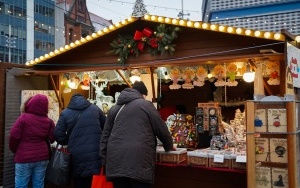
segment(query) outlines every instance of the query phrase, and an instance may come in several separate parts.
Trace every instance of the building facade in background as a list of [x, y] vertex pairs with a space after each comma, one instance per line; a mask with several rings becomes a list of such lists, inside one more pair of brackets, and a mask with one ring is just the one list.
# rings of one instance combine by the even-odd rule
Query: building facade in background
[[64, 22], [57, 23], [55, 18], [56, 14], [63, 11], [55, 6], [55, 1], [47, 0], [0, 0], [0, 62], [11, 62], [19, 64], [24, 64], [28, 61], [38, 57], [55, 49], [55, 41], [64, 41]]
[[221, 0], [203, 0], [203, 9], [204, 14], [203, 18], [205, 22], [208, 22], [222, 25], [226, 25], [251, 29], [277, 32], [281, 32], [281, 29], [285, 29], [291, 33], [295, 35], [300, 35], [300, 0]]
[[[50, 52], [58, 48], [75, 41], [111, 24], [111, 21], [106, 20], [94, 14], [91, 16], [87, 9], [86, 0], [0, 0], [0, 62], [10, 62], [19, 64], [23, 64]], [[95, 20], [90, 20], [92, 16]]]

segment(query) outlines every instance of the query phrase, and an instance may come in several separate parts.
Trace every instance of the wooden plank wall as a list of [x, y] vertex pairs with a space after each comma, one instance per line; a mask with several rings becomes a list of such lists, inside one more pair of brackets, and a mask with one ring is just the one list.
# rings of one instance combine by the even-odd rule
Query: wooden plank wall
[[8, 188], [14, 188], [14, 170], [13, 153], [9, 150], [8, 143], [8, 138], [9, 132], [13, 124], [16, 120], [20, 114], [21, 92], [23, 90], [49, 90], [49, 80], [47, 76], [14, 76], [21, 72], [17, 67], [12, 69], [7, 69], [6, 74], [6, 79], [5, 83], [3, 83], [7, 85], [3, 88], [4, 92], [2, 93], [5, 98], [1, 101], [1, 105], [5, 105], [6, 106], [1, 108], [6, 110], [1, 110], [3, 114], [2, 115], [4, 121], [1, 125], [1, 132], [2, 136], [0, 137], [2, 142], [1, 149], [2, 152], [1, 155], [3, 157], [3, 161], [1, 171], [3, 168], [3, 175], [1, 176], [3, 184], [3, 187]]

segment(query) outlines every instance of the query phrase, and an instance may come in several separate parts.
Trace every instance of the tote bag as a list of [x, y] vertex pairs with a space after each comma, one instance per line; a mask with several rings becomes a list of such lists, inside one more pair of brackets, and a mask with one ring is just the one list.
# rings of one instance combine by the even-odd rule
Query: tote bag
[[100, 175], [93, 175], [92, 184], [91, 188], [113, 188], [113, 183], [111, 182], [107, 182], [106, 177], [106, 175], [104, 175], [103, 168], [102, 166], [100, 173]]
[[70, 174], [71, 163], [70, 165], [71, 156], [67, 149], [62, 147], [60, 148], [57, 146], [54, 150], [53, 152], [47, 168], [46, 175], [46, 181], [53, 184], [58, 185], [68, 185], [70, 182], [71, 177]]

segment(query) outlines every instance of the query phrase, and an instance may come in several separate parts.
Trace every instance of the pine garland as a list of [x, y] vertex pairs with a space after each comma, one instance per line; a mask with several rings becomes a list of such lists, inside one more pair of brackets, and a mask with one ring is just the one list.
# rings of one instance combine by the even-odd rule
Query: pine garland
[[[149, 53], [152, 55], [161, 55], [172, 54], [175, 50], [175, 44], [173, 44], [174, 39], [178, 38], [179, 27], [169, 26], [164, 24], [160, 24], [153, 33], [148, 27], [143, 30], [147, 32], [145, 36], [140, 36], [137, 40], [136, 36], [128, 35], [123, 36], [118, 34], [118, 37], [110, 43], [112, 49], [109, 53], [113, 53], [119, 55], [118, 62], [124, 64], [130, 55], [139, 56], [139, 52], [147, 48]], [[143, 35], [142, 32], [136, 31], [138, 34]]]

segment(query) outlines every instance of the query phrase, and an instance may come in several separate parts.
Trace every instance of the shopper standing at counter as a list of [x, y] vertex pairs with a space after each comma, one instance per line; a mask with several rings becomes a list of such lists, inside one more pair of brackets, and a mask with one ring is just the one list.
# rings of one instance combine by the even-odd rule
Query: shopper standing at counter
[[102, 164], [106, 166], [106, 175], [108, 180], [113, 182], [114, 188], [131, 188], [135, 187], [144, 188], [149, 188], [154, 181], [154, 175], [156, 155], [156, 137], [163, 142], [165, 151], [169, 151], [173, 148], [172, 139], [166, 125], [160, 116], [153, 104], [145, 99], [148, 93], [147, 89], [143, 82], [136, 81], [131, 88], [127, 88], [122, 91], [118, 99], [117, 104], [110, 109], [104, 128], [100, 144], [100, 155], [102, 158]]
[[10, 131], [9, 140], [9, 147], [11, 151], [15, 154], [14, 158], [15, 166], [15, 188], [23, 187], [27, 187], [31, 179], [32, 185], [35, 188], [44, 188], [44, 183], [45, 175], [50, 156], [49, 157], [48, 141], [52, 144], [55, 140], [53, 135], [54, 125], [53, 120], [48, 117], [48, 99], [45, 95], [37, 94], [27, 100], [21, 110], [23, 111], [19, 118], [16, 121]]
[[99, 144], [101, 137], [102, 131], [106, 118], [103, 112], [99, 107], [95, 105], [90, 103], [83, 95], [79, 94], [74, 94], [71, 99], [66, 109], [61, 113], [58, 121], [54, 131], [54, 134], [58, 144], [64, 145], [68, 145], [68, 149], [71, 154], [72, 164], [72, 169], [74, 178], [74, 182], [75, 188], [90, 188], [92, 181], [92, 175], [100, 174], [101, 164], [101, 160], [99, 156]]

